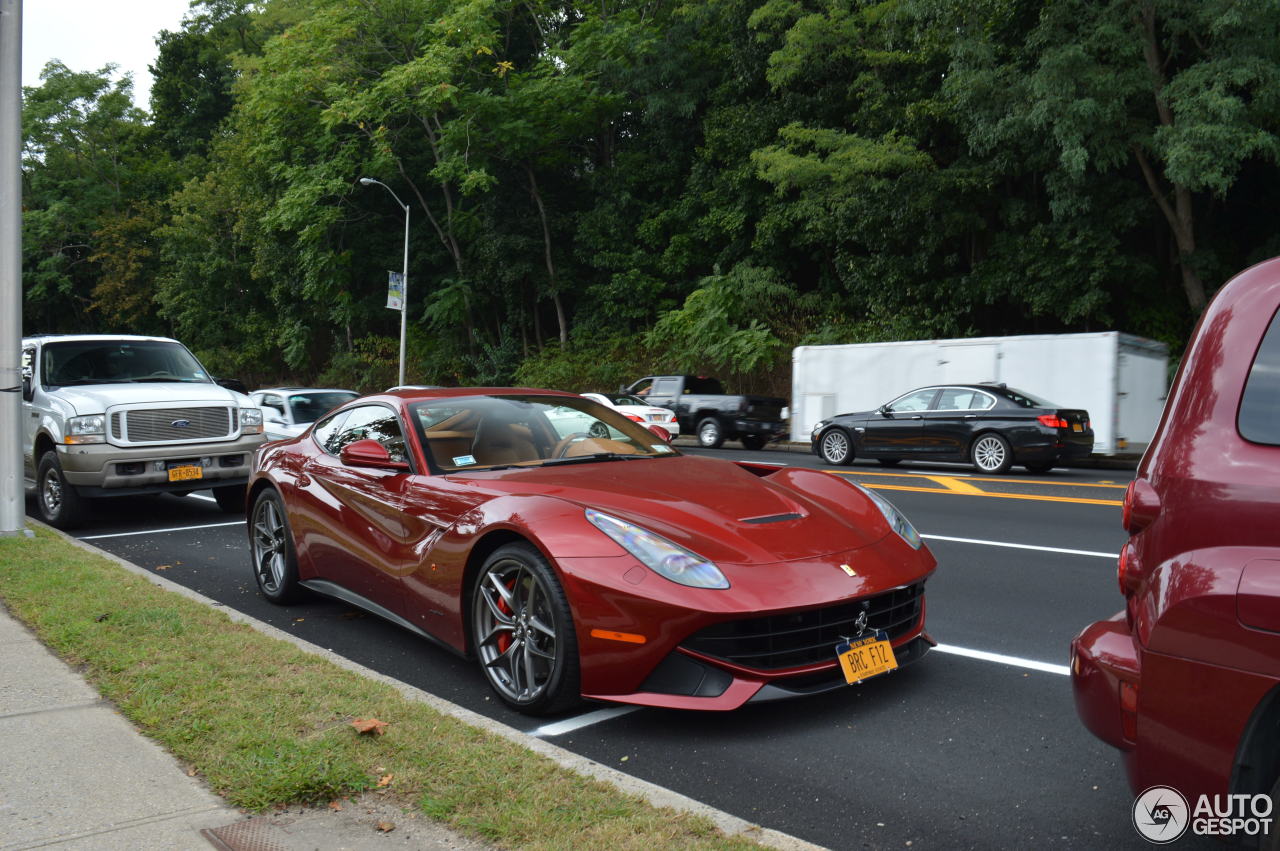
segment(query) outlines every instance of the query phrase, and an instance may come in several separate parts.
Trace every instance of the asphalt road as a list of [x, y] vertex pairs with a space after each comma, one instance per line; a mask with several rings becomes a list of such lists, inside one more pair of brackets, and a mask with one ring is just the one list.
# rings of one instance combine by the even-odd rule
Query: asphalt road
[[[939, 560], [939, 568], [927, 587], [928, 629], [941, 644], [920, 663], [844, 691], [713, 714], [592, 706], [543, 726], [498, 704], [474, 665], [346, 605], [315, 599], [282, 610], [259, 597], [249, 570], [244, 519], [222, 514], [207, 494], [105, 500], [96, 505], [94, 523], [76, 536], [217, 600], [379, 671], [599, 761], [756, 822], [832, 848], [1146, 848], [1129, 821], [1132, 802], [1117, 753], [1091, 737], [1076, 719], [1066, 668], [1069, 641], [1084, 625], [1120, 609], [1114, 557], [1123, 542], [1119, 507], [1130, 470], [1073, 469], [1034, 477], [1019, 469], [1004, 477], [975, 476], [964, 466], [935, 464], [886, 469], [861, 463], [832, 470], [878, 490], [910, 516]], [[724, 449], [714, 455], [827, 468], [810, 455], [772, 450], [758, 452]], [[974, 657], [973, 650], [1006, 658]]]

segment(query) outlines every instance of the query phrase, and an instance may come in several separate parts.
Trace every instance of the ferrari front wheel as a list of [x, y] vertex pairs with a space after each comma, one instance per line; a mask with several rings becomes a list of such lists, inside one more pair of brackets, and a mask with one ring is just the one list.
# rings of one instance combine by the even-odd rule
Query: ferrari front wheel
[[489, 556], [481, 570], [471, 601], [474, 646], [482, 670], [497, 695], [512, 708], [527, 714], [546, 715], [569, 707], [580, 700], [580, 672], [575, 628], [567, 598], [552, 568], [536, 548], [524, 542], [502, 546]]

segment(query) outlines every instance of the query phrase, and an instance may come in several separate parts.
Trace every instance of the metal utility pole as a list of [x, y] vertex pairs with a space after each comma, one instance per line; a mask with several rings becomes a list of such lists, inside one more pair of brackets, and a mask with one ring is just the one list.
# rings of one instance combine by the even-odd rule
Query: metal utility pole
[[24, 532], [25, 497], [22, 473], [21, 364], [22, 303], [21, 288], [21, 187], [20, 183], [21, 129], [21, 0], [0, 0], [0, 536], [14, 536]]
[[405, 385], [406, 337], [406, 325], [408, 294], [408, 280], [407, 276], [409, 240], [410, 207], [399, 199], [398, 195], [388, 186], [380, 181], [366, 177], [360, 177], [359, 182], [363, 185], [379, 185], [388, 191], [405, 214], [405, 226], [403, 256], [403, 269], [401, 281], [402, 292], [401, 297], [401, 320], [399, 350], [399, 385]]

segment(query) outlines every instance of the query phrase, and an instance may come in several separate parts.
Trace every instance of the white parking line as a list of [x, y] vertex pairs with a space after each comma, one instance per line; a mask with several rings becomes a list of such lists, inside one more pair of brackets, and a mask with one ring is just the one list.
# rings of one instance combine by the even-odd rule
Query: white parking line
[[243, 526], [245, 521], [232, 521], [223, 523], [159, 529], [153, 529], [128, 532], [104, 534], [80, 537], [79, 540], [85, 541], [120, 537], [157, 534], [233, 526]]
[[1070, 667], [1063, 665], [1059, 665], [995, 653], [943, 644], [938, 644], [933, 649], [938, 652], [946, 653], [1038, 671], [1066, 676], [1070, 674]]
[[591, 712], [572, 718], [542, 726], [528, 733], [537, 737], [557, 736], [628, 714], [641, 708], [637, 706], [617, 706]]
[[187, 495], [193, 498], [211, 502], [216, 502], [215, 497], [192, 493]]
[[1118, 558], [1118, 554], [1095, 551], [1090, 551], [1003, 542], [925, 534], [921, 533], [921, 537], [925, 539], [974, 544], [980, 545], [1020, 549], [1104, 558], [1114, 560]]

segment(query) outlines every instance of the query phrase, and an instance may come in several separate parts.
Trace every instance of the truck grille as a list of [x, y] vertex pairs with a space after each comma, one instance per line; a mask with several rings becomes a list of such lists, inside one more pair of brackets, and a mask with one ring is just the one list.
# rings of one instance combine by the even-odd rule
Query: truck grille
[[702, 629], [681, 645], [690, 650], [739, 665], [759, 670], [778, 670], [835, 660], [835, 646], [846, 637], [853, 637], [857, 631], [854, 623], [860, 613], [867, 611], [867, 630], [885, 630], [890, 640], [896, 640], [909, 632], [919, 621], [923, 596], [923, 582], [852, 602], [821, 608], [726, 622]]
[[[110, 430], [113, 438], [132, 444], [201, 440], [229, 437], [234, 431], [233, 422], [234, 408], [222, 407], [190, 407], [186, 408], [133, 410], [112, 413], [110, 419]], [[173, 423], [187, 423], [177, 426]]]

